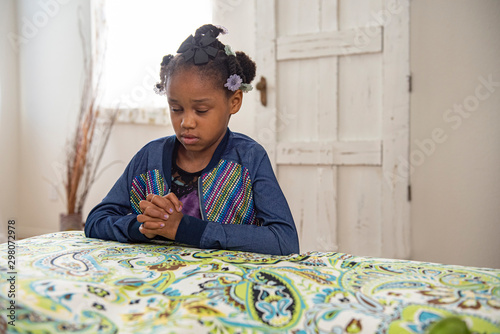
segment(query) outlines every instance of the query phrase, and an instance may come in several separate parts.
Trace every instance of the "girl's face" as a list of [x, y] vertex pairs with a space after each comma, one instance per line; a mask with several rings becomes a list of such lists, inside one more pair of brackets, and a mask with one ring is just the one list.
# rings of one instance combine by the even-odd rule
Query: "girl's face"
[[177, 137], [187, 152], [198, 155], [200, 159], [212, 156], [226, 132], [230, 116], [239, 111], [242, 101], [242, 92], [238, 90], [228, 98], [224, 89], [217, 88], [208, 80], [200, 76], [195, 67], [175, 72], [168, 80], [166, 84], [166, 93], [170, 109], [170, 117]]

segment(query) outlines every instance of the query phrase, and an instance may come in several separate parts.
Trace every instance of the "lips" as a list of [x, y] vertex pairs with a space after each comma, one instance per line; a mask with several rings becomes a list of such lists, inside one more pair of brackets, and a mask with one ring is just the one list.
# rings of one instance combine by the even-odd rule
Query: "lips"
[[181, 135], [181, 138], [184, 144], [189, 145], [191, 145], [197, 143], [199, 140], [199, 138], [195, 136], [187, 134], [185, 135]]

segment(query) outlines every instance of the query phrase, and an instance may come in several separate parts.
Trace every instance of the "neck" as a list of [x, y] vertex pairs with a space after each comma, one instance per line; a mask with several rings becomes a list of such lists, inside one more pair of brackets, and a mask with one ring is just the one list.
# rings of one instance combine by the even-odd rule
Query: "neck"
[[194, 173], [203, 170], [209, 163], [214, 152], [198, 152], [188, 151], [181, 145], [180, 145], [177, 156], [176, 161], [177, 165], [183, 170], [190, 173]]
[[216, 142], [207, 149], [202, 151], [188, 151], [181, 143], [179, 146], [176, 159], [177, 166], [187, 172], [192, 173], [198, 172], [204, 169], [210, 162], [217, 148], [224, 137], [225, 132]]

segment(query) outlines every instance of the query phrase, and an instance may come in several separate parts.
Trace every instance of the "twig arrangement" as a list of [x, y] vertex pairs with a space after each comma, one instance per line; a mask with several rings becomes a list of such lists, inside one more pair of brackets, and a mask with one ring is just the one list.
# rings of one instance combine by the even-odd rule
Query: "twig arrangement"
[[95, 41], [94, 55], [90, 57], [87, 51], [86, 42], [82, 30], [81, 18], [79, 21], [80, 33], [84, 56], [84, 79], [79, 112], [77, 119], [76, 129], [74, 135], [68, 143], [65, 167], [65, 173], [63, 180], [66, 198], [67, 214], [82, 213], [84, 203], [91, 187], [98, 177], [98, 169], [113, 126], [117, 118], [117, 110], [105, 111], [98, 107], [98, 102], [101, 74], [101, 68], [96, 68], [95, 64], [102, 65], [102, 53], [100, 49], [102, 45], [102, 30], [104, 23], [100, 11], [96, 15]]

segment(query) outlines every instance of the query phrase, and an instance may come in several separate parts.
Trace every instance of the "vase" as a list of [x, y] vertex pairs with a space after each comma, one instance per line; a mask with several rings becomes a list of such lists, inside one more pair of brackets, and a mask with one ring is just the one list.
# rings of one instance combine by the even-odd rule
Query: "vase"
[[62, 213], [61, 215], [60, 213], [60, 231], [82, 230], [84, 225], [82, 221], [82, 215], [81, 213], [77, 213], [67, 214]]

